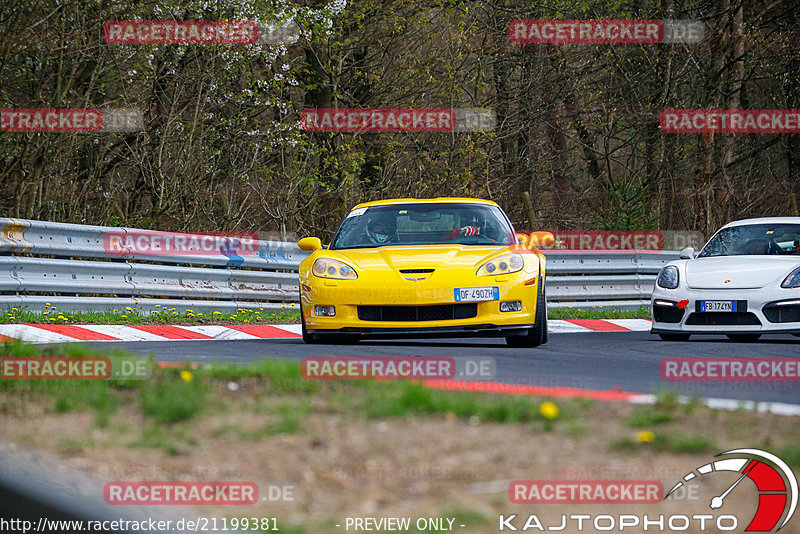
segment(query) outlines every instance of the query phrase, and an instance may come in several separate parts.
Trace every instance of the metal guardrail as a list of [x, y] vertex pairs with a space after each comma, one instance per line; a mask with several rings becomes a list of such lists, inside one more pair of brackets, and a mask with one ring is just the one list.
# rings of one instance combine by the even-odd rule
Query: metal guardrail
[[658, 273], [663, 266], [679, 257], [676, 251], [577, 251], [546, 250], [547, 264], [547, 294], [549, 308], [562, 308], [566, 307], [583, 308], [605, 308], [625, 310], [633, 310], [650, 306], [650, 299]]
[[[204, 311], [234, 311], [240, 308], [272, 310], [297, 308], [298, 283], [297, 272], [300, 261], [308, 255], [291, 242], [257, 241], [257, 254], [239, 255], [223, 249], [207, 254], [121, 254], [107, 251], [108, 235], [138, 235], [153, 231], [128, 228], [92, 226], [41, 221], [0, 218], [0, 308], [43, 310], [47, 304], [69, 311], [98, 311], [131, 308], [143, 313], [166, 309]], [[677, 252], [652, 251], [573, 251], [547, 250], [547, 292], [550, 307], [637, 309], [648, 304], [657, 273], [663, 265], [677, 257]]]
[[300, 261], [308, 255], [292, 243], [257, 241], [257, 253], [240, 255], [223, 249], [203, 254], [135, 254], [110, 252], [108, 245], [108, 236], [142, 235], [153, 231], [129, 228], [92, 226], [41, 221], [0, 218], [0, 308], [43, 310], [48, 303], [60, 310], [83, 311], [124, 310], [129, 307], [143, 313], [165, 309], [205, 311], [234, 311], [240, 308], [272, 310], [297, 308], [299, 286], [296, 272]]

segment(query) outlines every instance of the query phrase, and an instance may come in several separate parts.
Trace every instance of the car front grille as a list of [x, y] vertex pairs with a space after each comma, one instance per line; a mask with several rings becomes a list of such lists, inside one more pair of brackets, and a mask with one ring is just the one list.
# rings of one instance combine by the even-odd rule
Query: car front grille
[[680, 323], [684, 314], [684, 309], [680, 308], [676, 305], [665, 306], [663, 305], [655, 304], [653, 307], [653, 314], [656, 322], [671, 323]]
[[452, 320], [473, 318], [477, 316], [477, 303], [461, 303], [457, 304], [416, 306], [358, 306], [358, 319], [364, 321], [429, 321]]
[[734, 326], [743, 325], [756, 326], [762, 324], [758, 318], [752, 312], [694, 312], [687, 317], [686, 325], [705, 326]]
[[772, 303], [763, 307], [762, 310], [767, 320], [773, 323], [777, 323], [800, 322], [800, 305], [795, 304], [791, 305], [779, 305]]

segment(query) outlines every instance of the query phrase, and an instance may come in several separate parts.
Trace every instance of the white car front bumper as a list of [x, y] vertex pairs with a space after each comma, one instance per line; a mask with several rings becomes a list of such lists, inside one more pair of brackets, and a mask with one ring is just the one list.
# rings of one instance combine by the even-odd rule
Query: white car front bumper
[[[755, 334], [778, 333], [800, 333], [800, 289], [788, 289], [771, 290], [766, 288], [752, 289], [703, 289], [679, 288], [672, 290], [656, 287], [651, 300], [653, 324], [650, 333], [716, 334]], [[737, 312], [700, 312], [700, 301], [737, 301]]]

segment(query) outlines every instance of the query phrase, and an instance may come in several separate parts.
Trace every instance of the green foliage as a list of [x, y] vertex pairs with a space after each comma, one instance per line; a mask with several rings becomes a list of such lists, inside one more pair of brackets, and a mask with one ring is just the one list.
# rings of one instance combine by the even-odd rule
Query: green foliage
[[245, 309], [241, 308], [235, 312], [227, 311], [198, 311], [188, 310], [179, 312], [176, 308], [156, 308], [153, 312], [148, 314], [133, 308], [99, 312], [61, 312], [52, 306], [48, 306], [41, 312], [12, 309], [7, 309], [4, 313], [0, 313], [0, 324], [125, 324], [130, 325], [153, 324], [205, 324], [211, 322], [223, 322], [239, 324], [254, 323], [278, 323], [297, 322], [299, 318], [299, 311], [286, 310], [274, 311], [262, 308]]
[[200, 379], [185, 380], [177, 373], [170, 372], [158, 376], [151, 380], [147, 380], [140, 393], [140, 404], [142, 412], [160, 423], [173, 423], [188, 420], [198, 413], [204, 407], [207, 391], [207, 387], [202, 384]]

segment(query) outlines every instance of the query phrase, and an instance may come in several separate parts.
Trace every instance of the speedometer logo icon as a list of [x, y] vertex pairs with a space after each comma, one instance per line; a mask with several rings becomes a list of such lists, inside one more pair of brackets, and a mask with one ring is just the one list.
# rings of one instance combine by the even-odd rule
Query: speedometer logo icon
[[715, 510], [724, 506], [726, 497], [737, 488], [746, 477], [755, 484], [758, 491], [758, 506], [755, 514], [745, 532], [770, 532], [777, 526], [777, 530], [783, 528], [793, 516], [798, 504], [798, 483], [796, 477], [785, 462], [771, 453], [757, 449], [744, 448], [731, 450], [717, 455], [727, 457], [704, 465], [685, 475], [666, 495], [665, 499], [678, 489], [691, 480], [718, 472], [733, 472], [741, 474], [735, 482], [720, 494], [713, 497], [708, 505]]

